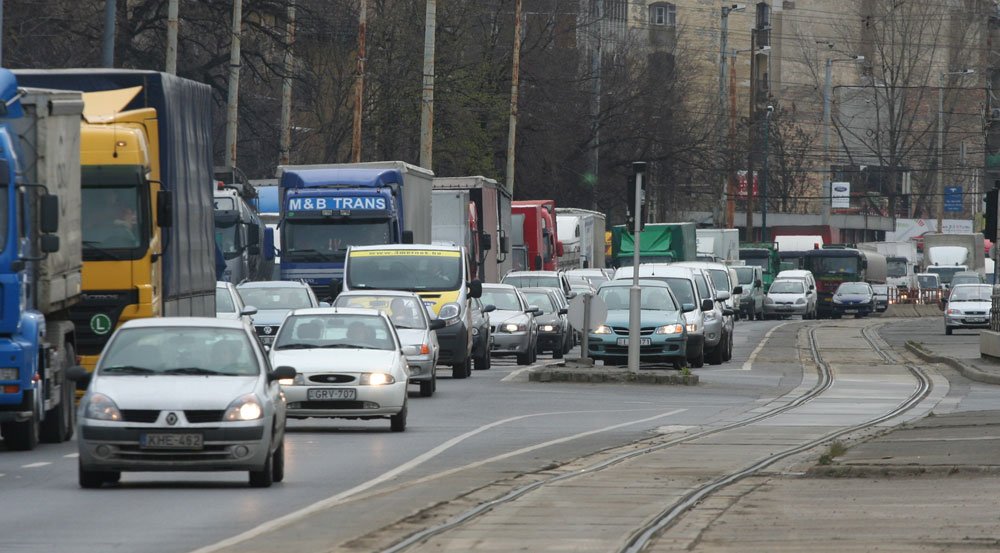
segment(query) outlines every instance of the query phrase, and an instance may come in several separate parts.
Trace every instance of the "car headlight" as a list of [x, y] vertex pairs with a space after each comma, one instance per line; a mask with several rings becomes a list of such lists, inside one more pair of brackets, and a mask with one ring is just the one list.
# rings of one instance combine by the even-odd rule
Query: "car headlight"
[[293, 379], [281, 379], [277, 382], [282, 386], [298, 386], [305, 385], [305, 379], [303, 373], [297, 373]]
[[358, 383], [363, 386], [381, 386], [395, 383], [395, 379], [391, 374], [379, 372], [374, 373], [362, 373]]
[[592, 332], [594, 334], [601, 335], [612, 334], [612, 328], [607, 325], [602, 325]]
[[670, 334], [678, 334], [683, 333], [684, 329], [683, 325], [677, 324], [670, 325], [661, 326], [656, 329], [654, 333], [663, 335]]
[[560, 326], [558, 325], [551, 324], [547, 324], [540, 327], [540, 331], [545, 332], [556, 332], [560, 330]]
[[84, 417], [90, 419], [112, 421], [118, 421], [122, 420], [121, 414], [115, 402], [107, 396], [99, 393], [93, 393], [89, 398], [84, 409]]
[[962, 315], [962, 314], [961, 310], [957, 309], [953, 309], [949, 308], [947, 311], [948, 316], [949, 315]]
[[842, 301], [840, 297], [834, 296], [832, 300], [834, 304], [835, 303], [842, 303]]
[[686, 327], [687, 332], [692, 333], [692, 332], [696, 332], [697, 328], [697, 324], [687, 324]]
[[460, 322], [461, 306], [457, 303], [447, 303], [441, 307], [438, 314], [438, 318], [445, 321], [446, 326], [450, 326]]
[[798, 298], [795, 303], [798, 305], [802, 305], [806, 304], [806, 299], [804, 298]]
[[224, 414], [223, 420], [228, 421], [249, 421], [259, 419], [263, 417], [263, 408], [258, 398], [253, 394], [247, 394], [238, 398], [231, 403]]
[[527, 332], [527, 323], [504, 323], [497, 328], [502, 332], [510, 333], [519, 332]]
[[770, 305], [774, 303], [774, 301], [773, 299], [769, 297], [765, 297], [764, 303]]
[[16, 367], [14, 368], [0, 368], [0, 380], [9, 380], [14, 381], [19, 380], [19, 371]]

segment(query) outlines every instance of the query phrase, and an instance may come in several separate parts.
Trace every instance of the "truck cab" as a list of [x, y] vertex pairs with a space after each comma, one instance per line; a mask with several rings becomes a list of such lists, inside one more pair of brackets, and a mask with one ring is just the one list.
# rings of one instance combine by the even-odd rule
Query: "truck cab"
[[214, 236], [226, 262], [226, 269], [221, 280], [235, 284], [243, 282], [270, 278], [269, 262], [273, 259], [273, 231], [268, 231], [257, 214], [241, 196], [236, 188], [227, 186], [221, 182], [217, 184], [213, 199], [214, 205]]
[[[559, 257], [563, 254], [562, 245], [558, 240], [554, 212], [549, 210], [548, 203], [555, 204], [550, 200], [541, 201], [512, 201], [512, 228], [514, 229], [513, 254], [514, 259], [513, 270], [557, 270]], [[522, 233], [516, 233], [520, 226]]]

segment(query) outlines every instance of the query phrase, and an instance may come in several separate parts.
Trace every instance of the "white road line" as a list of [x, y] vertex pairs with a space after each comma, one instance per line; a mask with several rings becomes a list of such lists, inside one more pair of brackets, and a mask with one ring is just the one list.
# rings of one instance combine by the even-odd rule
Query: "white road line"
[[792, 323], [789, 321], [775, 326], [768, 330], [760, 342], [752, 352], [746, 362], [745, 361], [740, 370], [747, 371], [751, 370], [753, 362], [754, 362], [757, 356], [773, 333], [778, 329]]
[[35, 468], [45, 466], [52, 464], [51, 462], [37, 462], [33, 463], [27, 464], [21, 466], [21, 468]]
[[[283, 527], [317, 512], [346, 501], [352, 496], [378, 485], [420, 465], [465, 440], [492, 428], [514, 421], [534, 417], [599, 412], [607, 411], [564, 411], [523, 415], [500, 420], [477, 428], [451, 439], [399, 466], [375, 478], [332, 496], [257, 526], [245, 532], [195, 550], [190, 553], [211, 553], [238, 544]], [[686, 409], [676, 409], [654, 416], [587, 431], [522, 448], [412, 481], [411, 485], [436, 479], [546, 447], [563, 443], [591, 435], [671, 416], [686, 411]]]
[[71, 453], [63, 456], [65, 458], [77, 458], [79, 457], [79, 453]]

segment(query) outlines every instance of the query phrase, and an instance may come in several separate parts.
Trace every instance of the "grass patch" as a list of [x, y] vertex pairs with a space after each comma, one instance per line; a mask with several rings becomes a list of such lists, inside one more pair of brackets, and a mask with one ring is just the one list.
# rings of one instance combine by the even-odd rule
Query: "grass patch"
[[830, 465], [836, 457], [844, 455], [847, 451], [847, 448], [841, 441], [837, 440], [831, 443], [827, 451], [821, 455], [818, 461], [820, 465]]
[[692, 374], [690, 368], [687, 366], [685, 366], [681, 368], [680, 373], [682, 376], [689, 376]]

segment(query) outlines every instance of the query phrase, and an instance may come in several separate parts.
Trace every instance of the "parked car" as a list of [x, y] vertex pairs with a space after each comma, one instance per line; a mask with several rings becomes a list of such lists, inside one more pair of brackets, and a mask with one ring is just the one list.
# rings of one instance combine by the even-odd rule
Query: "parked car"
[[765, 294], [762, 281], [763, 276], [761, 267], [748, 265], [734, 268], [737, 274], [738, 281], [742, 289], [742, 293], [740, 297], [739, 309], [742, 317], [752, 320], [756, 319], [759, 320], [763, 318], [764, 312], [763, 307]]
[[471, 304], [474, 366], [475, 370], [489, 370], [491, 366], [491, 358], [490, 353], [493, 341], [489, 314], [496, 310], [495, 306], [483, 304], [480, 298], [473, 298]]
[[874, 292], [870, 284], [866, 282], [844, 282], [839, 285], [832, 298], [833, 318], [839, 318], [846, 314], [853, 314], [857, 319], [875, 312], [875, 303]]
[[535, 319], [538, 326], [537, 351], [541, 353], [548, 351], [552, 353], [553, 358], [560, 359], [575, 345], [574, 330], [568, 320], [568, 307], [559, 289], [549, 288], [524, 288], [519, 290], [530, 306], [537, 306], [543, 313]]
[[252, 316], [257, 313], [257, 309], [253, 306], [246, 306], [237, 292], [233, 284], [225, 281], [218, 281], [216, 288], [216, 317], [221, 319], [236, 320], [242, 320], [248, 323], [252, 323]]
[[564, 272], [558, 271], [511, 271], [506, 274], [500, 282], [517, 288], [536, 287], [540, 287], [555, 288], [563, 290], [565, 296], [570, 299], [574, 296], [567, 276]]
[[421, 298], [412, 292], [402, 291], [372, 291], [363, 290], [343, 292], [334, 300], [333, 307], [347, 307], [379, 310], [389, 316], [403, 345], [417, 348], [419, 353], [407, 356], [410, 383], [419, 385], [421, 397], [431, 397], [436, 389], [436, 368], [441, 348], [435, 331], [445, 326], [444, 321], [436, 318], [431, 318]]
[[801, 280], [806, 284], [806, 289], [815, 292], [816, 288], [816, 282], [814, 276], [810, 270], [794, 269], [792, 270], [782, 270], [776, 275], [775, 280], [780, 279], [796, 279]]
[[800, 279], [776, 279], [772, 284], [765, 298], [764, 311], [765, 318], [780, 317], [785, 317], [793, 315], [798, 315], [805, 319], [815, 318], [817, 309], [816, 295], [806, 288], [806, 283]]
[[876, 312], [884, 312], [888, 309], [889, 301], [889, 286], [884, 284], [874, 284], [872, 287], [875, 299], [875, 308]]
[[276, 334], [286, 315], [293, 309], [317, 307], [321, 305], [311, 288], [303, 282], [289, 281], [258, 281], [242, 283], [235, 288], [245, 304], [254, 306], [258, 311], [253, 317], [253, 326], [262, 344], [268, 346], [272, 343]]
[[961, 284], [952, 287], [950, 297], [944, 312], [945, 334], [951, 336], [954, 329], [973, 328], [989, 328], [990, 319], [992, 308], [992, 286], [985, 284]]
[[160, 317], [131, 320], [120, 327], [112, 336], [92, 374], [80, 367], [70, 369], [69, 378], [89, 385], [79, 407], [79, 485], [87, 489], [118, 482], [122, 471], [248, 471], [250, 486], [267, 487], [284, 479], [284, 439], [286, 406], [278, 381], [297, 377], [291, 367], [273, 368], [250, 326], [245, 321], [194, 317]]
[[528, 304], [517, 288], [508, 284], [484, 284], [481, 300], [486, 306], [493, 305], [496, 309], [490, 314], [491, 331], [493, 335], [492, 356], [516, 355], [518, 365], [530, 365], [536, 361], [538, 333], [535, 318], [542, 314], [541, 310]]
[[389, 418], [391, 431], [400, 432], [406, 429], [408, 411], [407, 392], [409, 377], [407, 357], [419, 354], [417, 346], [404, 346], [389, 318], [384, 312], [373, 309], [327, 307], [292, 310], [281, 326], [270, 352], [271, 362], [294, 367], [298, 373], [295, 378], [280, 381], [288, 403], [288, 416], [293, 419], [318, 418], [372, 419]]
[[[686, 350], [687, 340], [686, 323], [682, 312], [687, 308], [693, 312], [694, 306], [690, 304], [682, 305], [671, 291], [670, 285], [660, 281], [642, 279], [640, 301], [640, 361], [648, 363], [657, 362], [671, 363], [677, 370], [686, 365], [687, 354]], [[606, 304], [608, 313], [605, 323], [589, 334], [588, 352], [591, 357], [609, 364], [625, 364], [628, 358], [629, 340], [629, 309], [631, 280], [617, 280], [602, 284], [597, 294]]]

